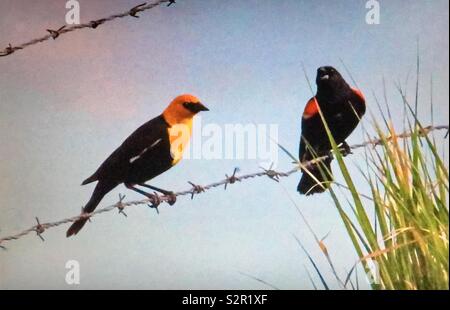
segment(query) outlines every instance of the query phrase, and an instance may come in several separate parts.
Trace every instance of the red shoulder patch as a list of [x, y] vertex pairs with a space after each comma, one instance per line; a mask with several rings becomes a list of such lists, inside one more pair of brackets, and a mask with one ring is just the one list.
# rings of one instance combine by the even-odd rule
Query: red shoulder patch
[[306, 105], [303, 114], [303, 119], [308, 119], [314, 116], [319, 113], [319, 109], [317, 101], [315, 97], [314, 97], [310, 99]]
[[365, 97], [364, 95], [359, 89], [353, 88], [352, 87], [353, 92], [361, 99], [364, 104], [366, 100], [365, 101]]

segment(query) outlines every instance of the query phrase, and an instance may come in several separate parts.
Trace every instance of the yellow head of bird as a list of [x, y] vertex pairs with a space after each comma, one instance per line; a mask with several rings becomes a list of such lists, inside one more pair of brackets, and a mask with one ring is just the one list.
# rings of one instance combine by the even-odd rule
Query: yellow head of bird
[[170, 103], [168, 107], [164, 110], [163, 115], [166, 121], [171, 125], [179, 123], [183, 123], [184, 121], [192, 119], [196, 114], [202, 111], [209, 111], [209, 109], [203, 105], [197, 97], [188, 94], [184, 94], [177, 97]]

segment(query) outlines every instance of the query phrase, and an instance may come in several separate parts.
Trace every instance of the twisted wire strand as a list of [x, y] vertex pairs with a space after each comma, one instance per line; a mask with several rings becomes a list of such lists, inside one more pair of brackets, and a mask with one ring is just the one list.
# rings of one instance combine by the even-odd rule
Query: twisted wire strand
[[[222, 186], [226, 189], [228, 185], [255, 178], [266, 176], [273, 180], [278, 182], [280, 178], [286, 178], [302, 169], [297, 165], [295, 168], [285, 172], [280, 172], [270, 169], [265, 169], [261, 171], [239, 176], [237, 175], [238, 169], [236, 168], [231, 176], [226, 175], [226, 179], [203, 186], [197, 185], [191, 182], [188, 182], [192, 187], [183, 191], [176, 192], [172, 195], [155, 195], [151, 198], [140, 200], [127, 202], [123, 202], [124, 196], [119, 196], [119, 202], [113, 205], [98, 209], [91, 213], [83, 213], [79, 215], [53, 222], [40, 223], [38, 218], [36, 218], [37, 224], [16, 234], [0, 238], [0, 248], [6, 249], [4, 243], [10, 241], [17, 240], [31, 233], [35, 232], [39, 238], [44, 241], [42, 234], [48, 229], [52, 228], [79, 220], [88, 218], [117, 209], [126, 216], [124, 209], [132, 206], [147, 205], [158, 210], [158, 206], [163, 202], [168, 202], [172, 201], [173, 197], [185, 196], [190, 195], [192, 200], [195, 195]], [[418, 133], [422, 136], [426, 135], [433, 131], [450, 129], [448, 125], [442, 125], [438, 126], [426, 126]], [[369, 146], [376, 146], [382, 143], [382, 139], [375, 139], [350, 146], [351, 149], [357, 149]], [[310, 161], [302, 163], [303, 170], [331, 156], [331, 155], [319, 157]], [[405, 132], [395, 136], [397, 138], [405, 139], [412, 136], [413, 132]], [[390, 140], [394, 137], [388, 137], [387, 140]]]
[[4, 49], [0, 51], [0, 57], [8, 56], [14, 53], [15, 51], [23, 49], [36, 44], [44, 42], [52, 38], [56, 39], [60, 36], [71, 32], [86, 28], [96, 29], [97, 27], [113, 20], [128, 17], [140, 17], [136, 14], [142, 12], [152, 9], [165, 3], [169, 6], [176, 2], [172, 0], [160, 0], [149, 4], [145, 3], [138, 5], [125, 12], [111, 15], [107, 17], [95, 20], [90, 21], [86, 23], [73, 25], [68, 27], [64, 26], [56, 30], [47, 30], [50, 34], [37, 38], [33, 39], [27, 42], [14, 46], [10, 44]]

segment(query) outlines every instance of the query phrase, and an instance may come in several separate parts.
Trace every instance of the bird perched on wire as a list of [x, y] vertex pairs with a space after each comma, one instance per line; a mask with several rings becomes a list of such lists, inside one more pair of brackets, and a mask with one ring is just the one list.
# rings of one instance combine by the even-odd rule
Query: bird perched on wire
[[[162, 114], [144, 124], [131, 134], [100, 166], [95, 173], [84, 181], [82, 185], [98, 181], [90, 199], [83, 209], [83, 213], [92, 213], [105, 195], [117, 186], [122, 183], [128, 188], [150, 198], [153, 195], [137, 187], [138, 186], [148, 188], [173, 197], [172, 204], [176, 200], [172, 192], [161, 189], [144, 183], [169, 169], [180, 161], [183, 153], [190, 139], [194, 116], [200, 112], [209, 110], [196, 97], [188, 94], [176, 97], [163, 112]], [[79, 232], [88, 220], [83, 218], [74, 222], [65, 234], [69, 237]]]
[[[350, 87], [336, 69], [330, 66], [318, 67], [316, 80], [317, 88], [317, 92], [315, 96], [309, 100], [304, 110], [302, 118], [302, 133], [300, 141], [299, 154], [299, 160], [303, 163], [318, 157], [330, 155], [332, 147], [319, 112], [319, 107], [322, 112], [323, 116], [336, 142], [345, 155], [351, 152], [350, 148], [345, 141], [357, 126], [361, 118], [365, 114], [366, 108], [364, 96], [360, 90]], [[330, 165], [332, 160], [331, 156], [315, 164], [302, 169], [303, 175], [297, 187], [298, 193], [308, 195], [324, 192], [330, 185], [333, 178]]]

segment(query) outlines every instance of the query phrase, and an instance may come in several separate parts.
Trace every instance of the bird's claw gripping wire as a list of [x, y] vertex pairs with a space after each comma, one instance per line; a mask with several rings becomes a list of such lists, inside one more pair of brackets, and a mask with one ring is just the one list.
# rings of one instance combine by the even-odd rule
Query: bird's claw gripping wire
[[126, 196], [124, 195], [119, 194], [119, 200], [116, 205], [117, 209], [119, 210], [119, 214], [123, 214], [126, 218], [127, 216], [128, 215], [124, 212], [125, 206], [123, 203], [124, 200]]
[[192, 186], [191, 195], [191, 200], [193, 199], [195, 194], [199, 194], [203, 192], [205, 192], [205, 188], [203, 186], [199, 185], [196, 184], [190, 181], [187, 182]]
[[65, 25], [56, 30], [48, 29], [47, 30], [50, 34], [53, 39], [54, 40], [59, 37], [60, 33], [66, 26]]
[[167, 7], [169, 7], [173, 4], [176, 4], [176, 1], [174, 0], [168, 0], [169, 4], [168, 2]]
[[333, 152], [333, 150], [331, 150], [327, 153], [324, 154], [326, 155], [320, 156], [316, 159], [318, 163], [319, 162], [322, 162], [322, 158], [321, 157], [327, 158], [331, 160], [334, 160], [334, 156], [335, 156]]
[[227, 184], [233, 184], [237, 181], [241, 182], [240, 181], [240, 180], [236, 175], [236, 174], [239, 170], [239, 168], [235, 168], [232, 175], [231, 176], [225, 175], [226, 177], [226, 182], [224, 186], [225, 191], [227, 189]]
[[172, 206], [176, 203], [177, 199], [177, 195], [173, 192], [159, 189], [157, 190], [163, 194], [163, 200], [155, 191], [154, 194], [149, 194], [148, 197], [152, 203], [153, 204], [159, 205], [160, 203], [164, 201], [168, 203], [171, 207]]
[[138, 17], [140, 16], [136, 15], [139, 11], [140, 13], [141, 8], [147, 4], [147, 2], [140, 4], [136, 6], [131, 9], [130, 8], [129, 15], [136, 18], [140, 18]]
[[147, 204], [148, 207], [156, 210], [156, 211], [159, 216], [159, 210], [158, 208], [162, 201], [161, 202], [161, 198], [155, 191], [153, 194], [149, 194], [149, 197], [148, 197], [151, 203], [152, 204]]
[[[342, 142], [342, 143], [338, 145], [338, 150], [343, 158], [349, 155], [353, 154], [351, 147], [345, 142]], [[328, 157], [329, 159], [333, 160], [335, 155], [332, 149], [329, 152], [323, 155], [324, 157]], [[319, 156], [319, 158], [322, 157], [322, 156]]]
[[41, 224], [38, 217], [34, 218], [36, 219], [37, 225], [34, 227], [34, 231], [35, 230], [38, 237], [43, 241], [45, 241], [45, 240], [42, 236], [42, 235], [45, 231], [45, 227]]
[[353, 153], [350, 146], [344, 141], [339, 147], [339, 151], [340, 151], [343, 157], [345, 157], [349, 155], [353, 154]]
[[168, 198], [167, 199], [166, 202], [171, 206], [173, 206], [176, 202], [177, 201], [177, 197], [175, 193], [173, 192], [169, 192], [164, 195]]

